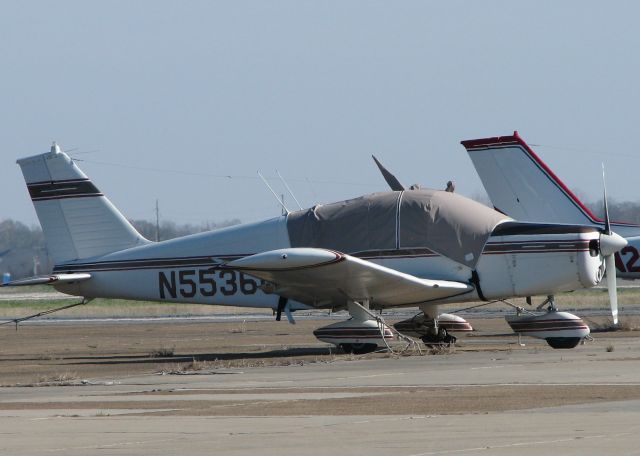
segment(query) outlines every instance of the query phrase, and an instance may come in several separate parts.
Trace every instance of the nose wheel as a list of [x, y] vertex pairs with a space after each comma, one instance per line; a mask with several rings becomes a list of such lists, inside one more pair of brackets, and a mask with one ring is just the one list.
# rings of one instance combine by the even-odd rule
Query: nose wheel
[[[546, 311], [543, 313], [529, 312], [506, 301], [502, 301], [516, 308], [517, 312], [515, 316], [510, 315], [505, 318], [510, 327], [518, 336], [525, 335], [545, 340], [549, 346], [555, 349], [568, 349], [575, 348], [583, 340], [589, 336], [590, 328], [581, 318], [568, 312], [558, 311], [555, 303], [554, 296], [550, 295], [535, 309], [542, 312], [546, 305]], [[531, 303], [530, 298], [526, 302]]]
[[578, 337], [551, 337], [545, 339], [548, 345], [555, 349], [570, 349], [574, 348], [581, 342], [582, 338]]
[[427, 345], [432, 345], [453, 344], [456, 342], [457, 338], [449, 333], [444, 327], [433, 327], [420, 339]]

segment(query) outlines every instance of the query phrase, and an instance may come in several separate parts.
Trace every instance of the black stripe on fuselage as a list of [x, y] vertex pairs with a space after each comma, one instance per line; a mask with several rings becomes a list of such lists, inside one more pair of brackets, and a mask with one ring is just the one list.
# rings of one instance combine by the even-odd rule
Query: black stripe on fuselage
[[511, 242], [493, 243], [487, 244], [482, 254], [494, 255], [495, 254], [518, 253], [562, 252], [589, 251], [589, 240], [546, 240], [544, 241], [532, 241], [515, 243]]
[[363, 259], [390, 259], [411, 258], [415, 258], [435, 256], [440, 256], [432, 250], [425, 248], [400, 248], [402, 249], [390, 250], [370, 250], [350, 253], [349, 255]]
[[[491, 242], [486, 245], [482, 253], [490, 255], [496, 254], [519, 253], [564, 252], [589, 251], [589, 241], [585, 240], [577, 240], [555, 240], [533, 241], [511, 242]], [[368, 260], [377, 259], [390, 259], [413, 258], [440, 256], [439, 254], [429, 249], [420, 249], [378, 250], [352, 253], [349, 255]]]
[[232, 255], [192, 257], [170, 258], [143, 259], [127, 260], [105, 261], [56, 265], [53, 272], [103, 271], [114, 271], [144, 269], [165, 269], [187, 267], [214, 267], [220, 265], [220, 261], [225, 262], [251, 255], [249, 254], [244, 255]]
[[536, 235], [557, 234], [568, 234], [591, 233], [597, 232], [601, 231], [598, 227], [585, 225], [555, 224], [535, 223], [510, 221], [504, 222], [496, 226], [492, 232], [492, 236]]
[[55, 200], [60, 199], [86, 197], [104, 196], [89, 179], [74, 179], [72, 180], [64, 180], [40, 182], [31, 183], [27, 185], [32, 201]]
[[[126, 270], [155, 269], [165, 269], [191, 267], [216, 267], [222, 263], [252, 255], [252, 254], [224, 254], [192, 257], [155, 258], [143, 259], [100, 261], [56, 265], [53, 272], [57, 273], [66, 272], [121, 271]], [[488, 255], [521, 253], [542, 253], [577, 252], [589, 250], [589, 241], [578, 239], [571, 240], [550, 240], [507, 242], [491, 242], [486, 245], [483, 253]], [[350, 255], [366, 260], [398, 259], [436, 257], [438, 254], [426, 248], [376, 250], [350, 253]]]

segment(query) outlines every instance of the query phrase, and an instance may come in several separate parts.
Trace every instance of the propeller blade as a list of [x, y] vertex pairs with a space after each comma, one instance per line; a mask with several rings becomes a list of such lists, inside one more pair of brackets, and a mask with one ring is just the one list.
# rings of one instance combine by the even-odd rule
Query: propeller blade
[[606, 272], [606, 280], [612, 317], [614, 326], [617, 326], [618, 322], [617, 282], [615, 260], [615, 253], [621, 249], [627, 244], [626, 240], [617, 234], [612, 232], [609, 217], [604, 163], [602, 163], [603, 193], [604, 217], [604, 229], [600, 236], [600, 253], [604, 256]]
[[617, 290], [615, 262], [615, 258], [613, 254], [605, 257], [606, 271], [606, 279], [610, 303], [612, 317], [614, 326], [618, 324], [618, 315], [617, 294]]
[[376, 157], [371, 155], [382, 174], [388, 184], [392, 190], [397, 191], [404, 191], [405, 189], [403, 185], [399, 181], [396, 177], [392, 174], [378, 161]]
[[611, 235], [610, 219], [609, 218], [607, 198], [606, 184], [604, 163], [602, 163], [602, 170], [603, 186], [604, 194], [603, 199], [604, 209], [605, 225], [604, 230], [607, 235]]
[[615, 259], [615, 253], [627, 245], [628, 241], [616, 233], [612, 232], [611, 234], [601, 233], [600, 238], [600, 252], [603, 257], [605, 262], [606, 280], [607, 287], [610, 303], [611, 313], [613, 320], [613, 324], [617, 327], [618, 321], [617, 290], [617, 283]]

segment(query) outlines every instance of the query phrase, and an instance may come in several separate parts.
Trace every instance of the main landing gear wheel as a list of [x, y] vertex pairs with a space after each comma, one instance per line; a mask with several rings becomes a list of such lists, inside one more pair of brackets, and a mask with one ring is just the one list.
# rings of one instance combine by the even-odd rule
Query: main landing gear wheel
[[377, 349], [377, 344], [363, 343], [343, 343], [339, 345], [346, 353], [359, 354], [364, 354], [372, 352]]
[[545, 338], [548, 345], [555, 349], [571, 349], [576, 347], [580, 342], [583, 338], [575, 337], [554, 337], [552, 338]]
[[525, 335], [545, 340], [552, 349], [573, 349], [583, 340], [589, 336], [590, 328], [581, 318], [568, 312], [558, 311], [554, 301], [554, 296], [550, 294], [544, 302], [538, 306], [536, 310], [540, 311], [544, 306], [548, 306], [544, 314], [528, 312], [505, 301], [502, 301], [516, 308], [518, 314], [504, 316], [511, 329], [519, 336]]
[[425, 345], [448, 344], [454, 344], [458, 338], [448, 333], [446, 329], [441, 326], [438, 330], [437, 334], [430, 333], [426, 335], [421, 338]]

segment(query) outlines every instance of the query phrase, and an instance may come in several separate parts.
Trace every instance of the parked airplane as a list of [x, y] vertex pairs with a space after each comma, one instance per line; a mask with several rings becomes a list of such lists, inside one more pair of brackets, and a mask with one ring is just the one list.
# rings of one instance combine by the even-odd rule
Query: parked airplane
[[62, 292], [88, 299], [99, 297], [270, 308], [291, 318], [291, 310], [306, 308], [347, 309], [352, 319], [315, 330], [316, 337], [351, 351], [367, 351], [386, 344], [395, 332], [371, 311], [394, 307], [417, 306], [422, 310], [415, 318], [399, 323], [397, 327], [428, 342], [453, 340], [447, 331], [471, 329], [461, 317], [440, 313], [440, 304], [508, 299], [517, 296], [548, 295], [549, 312], [541, 316], [516, 316], [510, 321], [527, 334], [545, 339], [554, 348], [572, 348], [590, 332], [587, 325], [574, 315], [555, 311], [552, 294], [598, 284], [604, 274], [605, 260], [627, 243], [617, 234], [595, 227], [517, 222], [501, 213], [452, 192], [421, 189], [383, 192], [288, 213], [274, 219], [153, 243], [142, 237], [55, 142], [50, 152], [18, 160], [55, 266], [52, 275], [11, 282], [7, 285], [49, 283]]
[[[525, 142], [515, 131], [513, 136], [505, 136], [466, 141], [461, 142], [467, 150], [493, 204], [496, 209], [512, 217], [529, 221], [593, 225], [603, 226], [605, 222], [594, 215]], [[611, 225], [615, 231], [628, 240], [628, 245], [615, 254], [615, 263], [618, 277], [633, 279], [640, 278], [640, 225], [631, 223], [613, 221]]]

